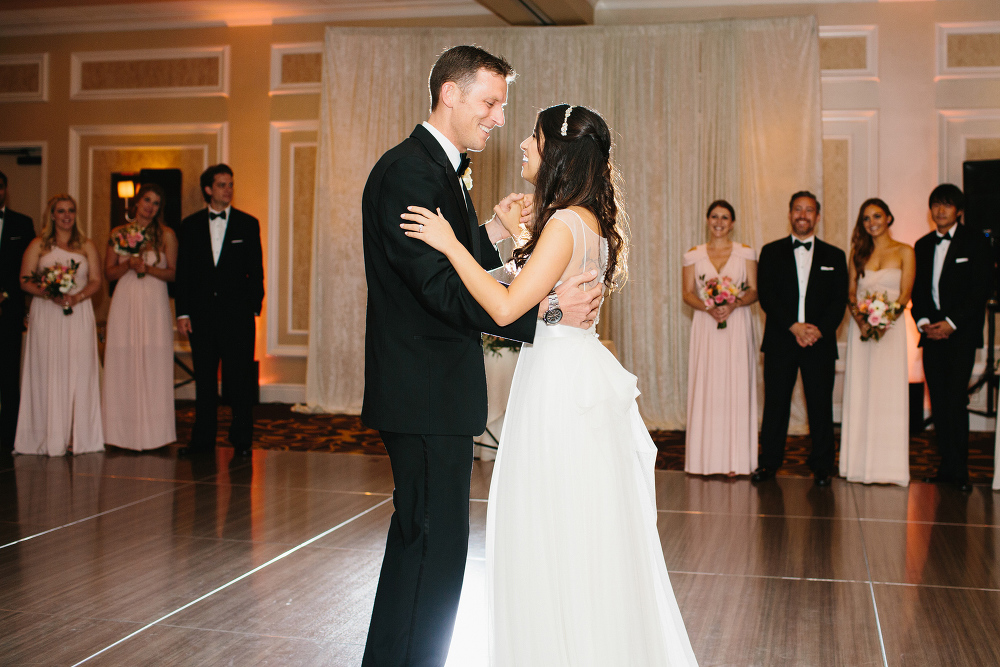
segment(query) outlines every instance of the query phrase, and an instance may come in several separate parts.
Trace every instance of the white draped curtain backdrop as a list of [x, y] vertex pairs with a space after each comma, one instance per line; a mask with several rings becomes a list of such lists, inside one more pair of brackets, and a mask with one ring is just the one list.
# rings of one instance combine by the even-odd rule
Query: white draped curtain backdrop
[[787, 203], [790, 193], [805, 188], [820, 194], [822, 178], [820, 83], [817, 28], [813, 17], [754, 20], [734, 20], [647, 26], [475, 29], [328, 29], [326, 34], [313, 246], [311, 320], [306, 399], [313, 410], [359, 414], [363, 395], [366, 292], [361, 234], [361, 196], [368, 173], [381, 154], [407, 136], [428, 114], [427, 76], [438, 54], [453, 45], [474, 43], [507, 58], [519, 73], [510, 88], [504, 128], [494, 130], [485, 152], [472, 156], [474, 187], [471, 193], [482, 222], [502, 195], [531, 189], [520, 177], [520, 142], [532, 132], [537, 110], [558, 103], [586, 105], [604, 114], [616, 137], [613, 158], [622, 173], [632, 236], [628, 285], [608, 301], [601, 330], [614, 341], [622, 364], [639, 377], [641, 411], [650, 428], [683, 429], [686, 412], [688, 339], [691, 312], [681, 301], [681, 258], [684, 251], [706, 239], [705, 208], [713, 199], [727, 198], [737, 210], [735, 238], [759, 250], [762, 244], [788, 234]]

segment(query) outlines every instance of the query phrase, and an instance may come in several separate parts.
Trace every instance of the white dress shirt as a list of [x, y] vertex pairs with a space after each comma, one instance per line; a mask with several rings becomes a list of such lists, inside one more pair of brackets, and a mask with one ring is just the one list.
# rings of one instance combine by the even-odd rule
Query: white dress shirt
[[2, 234], [5, 220], [6, 210], [6, 206], [0, 206], [0, 221], [0, 243], [2, 243]]
[[805, 239], [799, 239], [793, 235], [792, 242], [798, 241], [811, 244], [809, 248], [801, 247], [795, 248], [793, 252], [795, 259], [797, 272], [799, 292], [798, 315], [797, 322], [806, 322], [805, 315], [805, 310], [806, 296], [809, 278], [815, 247], [815, 237], [811, 236]]
[[209, 228], [214, 262], [217, 266], [220, 257], [227, 227], [231, 214], [231, 206], [228, 206], [221, 212], [225, 214], [224, 218], [217, 217], [211, 220], [211, 213], [220, 213], [220, 211], [215, 211], [211, 206], [207, 206], [210, 218], [209, 223]]
[[422, 124], [432, 135], [437, 140], [444, 150], [452, 165], [454, 170], [457, 170], [461, 162], [461, 153], [458, 148], [453, 145], [440, 131], [425, 120]]
[[[945, 239], [936, 244], [933, 261], [931, 292], [932, 300], [936, 309], [940, 311], [939, 283], [945, 260], [955, 230], [953, 226], [946, 234], [942, 234], [935, 232], [936, 237]], [[922, 330], [923, 326], [930, 323], [929, 318], [921, 318], [917, 323], [918, 330]], [[955, 325], [947, 316], [945, 319], [953, 329], [958, 329]]]

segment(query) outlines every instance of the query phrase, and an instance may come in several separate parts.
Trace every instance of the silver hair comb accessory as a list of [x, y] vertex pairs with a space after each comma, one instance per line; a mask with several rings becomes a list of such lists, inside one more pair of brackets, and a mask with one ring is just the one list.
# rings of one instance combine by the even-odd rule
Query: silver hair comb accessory
[[575, 106], [569, 105], [565, 112], [564, 119], [561, 128], [561, 136], [565, 137], [567, 135], [568, 125], [568, 120], [572, 111]]

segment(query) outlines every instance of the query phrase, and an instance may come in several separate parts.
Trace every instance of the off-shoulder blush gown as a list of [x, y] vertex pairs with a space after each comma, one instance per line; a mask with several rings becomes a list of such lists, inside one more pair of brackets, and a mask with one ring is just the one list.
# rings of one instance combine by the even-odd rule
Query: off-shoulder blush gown
[[[140, 277], [130, 269], [117, 283], [108, 313], [103, 402], [104, 428], [107, 443], [127, 449], [146, 450], [158, 448], [176, 440], [173, 378], [173, 324], [166, 282], [151, 275]], [[145, 256], [147, 263], [162, 268], [167, 266], [166, 254], [147, 249]], [[119, 263], [127, 263], [128, 257], [119, 257]]]
[[[758, 445], [758, 413], [756, 395], [756, 376], [757, 352], [754, 344], [750, 307], [738, 307], [730, 314], [725, 328], [719, 330], [717, 321], [706, 312], [697, 310], [693, 312], [689, 348], [688, 395], [685, 458], [685, 472], [697, 474], [749, 474], [757, 467]], [[683, 259], [684, 266], [694, 265], [697, 290], [701, 290], [709, 279], [727, 276], [737, 283], [746, 281], [746, 262], [756, 260], [755, 250], [734, 242], [730, 257], [720, 270], [716, 270], [708, 255], [706, 245], [700, 245], [685, 253]]]
[[[14, 450], [21, 454], [61, 456], [71, 449], [73, 454], [104, 450], [104, 441], [100, 408], [99, 367], [95, 319], [91, 298], [74, 305], [72, 314], [65, 315], [62, 307], [50, 300], [36, 297], [31, 301], [21, 388], [21, 398]], [[81, 262], [77, 272], [76, 285], [69, 293], [74, 294], [85, 288], [90, 268], [86, 255], [55, 246], [39, 259], [38, 269], [48, 268], [57, 263]]]
[[[904, 322], [897, 320], [878, 341], [861, 341], [858, 324], [851, 318], [849, 326], [844, 384], [842, 429], [839, 470], [849, 481], [868, 483], [889, 483], [906, 486], [909, 481], [909, 441], [908, 418], [909, 410], [906, 329]], [[867, 293], [886, 292], [889, 299], [897, 299], [900, 292], [901, 268], [886, 268], [876, 271], [868, 271], [858, 279], [857, 296], [860, 301]]]

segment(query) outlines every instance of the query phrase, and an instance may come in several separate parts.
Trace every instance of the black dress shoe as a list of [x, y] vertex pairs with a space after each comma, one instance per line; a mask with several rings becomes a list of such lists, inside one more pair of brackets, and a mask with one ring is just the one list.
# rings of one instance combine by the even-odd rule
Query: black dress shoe
[[819, 487], [827, 487], [831, 485], [831, 478], [829, 474], [825, 473], [816, 473], [814, 476], [814, 484]]
[[776, 474], [776, 470], [771, 469], [764, 467], [760, 467], [755, 470], [751, 477], [751, 481], [754, 483], [760, 483], [774, 478]]
[[251, 447], [235, 447], [234, 450], [234, 457], [246, 458], [252, 456]]
[[968, 481], [959, 483], [960, 482], [955, 482], [955, 488], [957, 488], [960, 492], [965, 493], [971, 493], [973, 489], [972, 485]]
[[209, 453], [209, 448], [187, 445], [189, 446], [183, 446], [178, 449], [178, 457], [187, 458], [201, 457]]
[[936, 475], [923, 478], [923, 482], [932, 484], [936, 484], [949, 483], [950, 480], [940, 475]]

